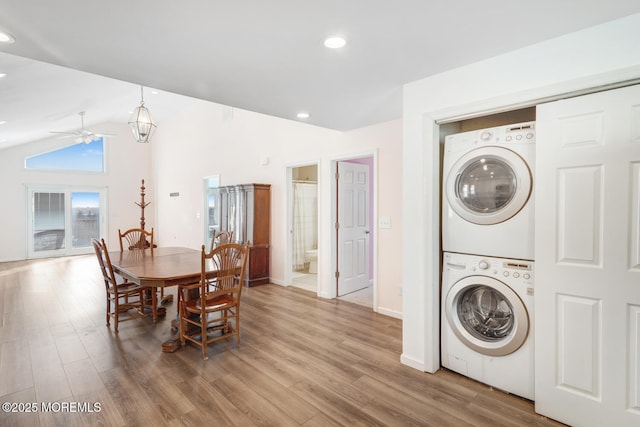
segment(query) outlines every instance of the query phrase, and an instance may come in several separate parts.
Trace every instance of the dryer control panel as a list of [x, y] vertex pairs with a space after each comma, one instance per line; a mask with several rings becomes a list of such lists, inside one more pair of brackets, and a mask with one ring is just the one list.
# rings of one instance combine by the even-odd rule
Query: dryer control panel
[[477, 146], [497, 144], [503, 144], [506, 146], [510, 144], [528, 143], [532, 144], [535, 143], [535, 122], [528, 122], [464, 132], [456, 134], [447, 135], [445, 138], [449, 150], [455, 152], [469, 146]]

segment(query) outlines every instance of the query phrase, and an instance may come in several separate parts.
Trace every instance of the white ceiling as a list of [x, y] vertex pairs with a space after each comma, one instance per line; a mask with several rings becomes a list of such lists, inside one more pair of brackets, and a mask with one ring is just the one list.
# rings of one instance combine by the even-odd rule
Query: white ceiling
[[[183, 2], [164, 0], [109, 1], [51, 0], [0, 0], [0, 29], [11, 33], [17, 42], [0, 46], [0, 72], [8, 75], [0, 80], [0, 122], [0, 148], [49, 136], [51, 130], [72, 130], [79, 127], [78, 111], [86, 111], [85, 126], [108, 121], [127, 122], [130, 112], [140, 101], [140, 85], [161, 90], [158, 96], [145, 89], [145, 101], [158, 123], [184, 100], [173, 93], [294, 120], [300, 110], [312, 114], [305, 122], [338, 130], [348, 130], [401, 117], [402, 84], [640, 11], [639, 0], [538, 0], [532, 3], [521, 0], [395, 0], [238, 0], [234, 1], [194, 0]], [[344, 35], [348, 45], [340, 50], [329, 50], [322, 45], [325, 37], [336, 34]]]

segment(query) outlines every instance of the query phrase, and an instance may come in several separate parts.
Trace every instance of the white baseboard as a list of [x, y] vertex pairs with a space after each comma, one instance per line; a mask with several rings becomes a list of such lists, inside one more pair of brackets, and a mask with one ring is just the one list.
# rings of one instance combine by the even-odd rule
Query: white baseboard
[[401, 363], [408, 366], [421, 371], [426, 372], [425, 366], [424, 362], [410, 357], [402, 353], [401, 358]]
[[378, 307], [377, 309], [377, 313], [402, 320], [402, 312], [400, 312], [393, 310], [387, 309], [382, 307]]
[[424, 361], [421, 361], [406, 355], [403, 353], [401, 356], [401, 363], [407, 366], [411, 367], [420, 371], [433, 374], [439, 370], [439, 366], [432, 370], [428, 369]]

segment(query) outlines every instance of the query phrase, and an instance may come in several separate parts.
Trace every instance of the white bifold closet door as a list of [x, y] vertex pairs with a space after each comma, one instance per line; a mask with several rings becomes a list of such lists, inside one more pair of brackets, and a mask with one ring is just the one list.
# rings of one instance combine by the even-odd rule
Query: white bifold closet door
[[578, 426], [640, 426], [640, 86], [631, 86], [540, 105], [537, 110], [537, 152], [536, 187], [545, 191], [536, 191], [536, 209], [535, 254], [536, 264], [535, 303], [535, 404], [537, 412], [568, 424]]

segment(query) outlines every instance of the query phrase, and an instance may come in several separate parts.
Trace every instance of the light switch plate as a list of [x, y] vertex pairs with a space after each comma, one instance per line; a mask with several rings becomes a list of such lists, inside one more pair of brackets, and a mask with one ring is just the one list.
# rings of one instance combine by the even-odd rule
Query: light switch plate
[[391, 227], [391, 220], [388, 218], [380, 218], [379, 221], [379, 228], [382, 229], [390, 229]]

